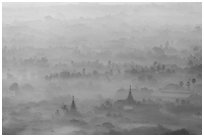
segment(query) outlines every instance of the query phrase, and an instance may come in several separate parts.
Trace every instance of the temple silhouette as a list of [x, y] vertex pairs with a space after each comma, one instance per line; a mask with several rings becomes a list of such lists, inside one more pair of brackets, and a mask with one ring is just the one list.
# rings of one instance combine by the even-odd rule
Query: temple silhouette
[[76, 105], [75, 100], [73, 95], [71, 104], [70, 109], [68, 109], [68, 105], [67, 105], [63, 103], [60, 110], [58, 109], [56, 110], [56, 114], [59, 115], [60, 113], [66, 116], [70, 116], [74, 117], [72, 116], [76, 117], [81, 116], [80, 112], [78, 111]]
[[127, 103], [132, 104], [136, 103], [135, 102], [134, 98], [132, 94], [131, 88], [131, 84], [130, 87], [130, 88], [128, 96], [126, 100], [127, 100]]
[[127, 97], [125, 99], [121, 99], [114, 102], [114, 106], [118, 108], [123, 108], [125, 106], [136, 106], [137, 104], [137, 103], [133, 96], [132, 91], [131, 84], [129, 90]]
[[74, 98], [74, 97], [73, 95], [72, 100], [70, 111], [72, 113], [77, 113], [78, 112], [76, 106]]

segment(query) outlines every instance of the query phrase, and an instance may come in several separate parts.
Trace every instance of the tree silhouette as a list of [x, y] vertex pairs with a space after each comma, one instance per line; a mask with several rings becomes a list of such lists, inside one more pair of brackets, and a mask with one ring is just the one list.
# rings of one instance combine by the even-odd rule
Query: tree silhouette
[[189, 90], [190, 88], [190, 83], [191, 82], [187, 81], [186, 85], [188, 88]]
[[82, 70], [82, 74], [85, 75], [86, 75], [86, 69], [84, 67]]
[[180, 81], [179, 84], [182, 88], [184, 84], [183, 81]]
[[192, 80], [193, 85], [194, 84], [196, 83], [196, 79], [194, 77]]
[[18, 83], [14, 83], [8, 88], [11, 90], [15, 91], [19, 90], [19, 86]]

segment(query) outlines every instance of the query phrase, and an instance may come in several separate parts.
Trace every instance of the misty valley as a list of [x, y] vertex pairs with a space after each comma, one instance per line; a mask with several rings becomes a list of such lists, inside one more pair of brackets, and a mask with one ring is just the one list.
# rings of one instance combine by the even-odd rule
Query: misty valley
[[201, 3], [94, 3], [29, 3], [3, 3], [2, 40], [2, 135], [9, 135], [131, 135], [202, 135], [202, 42]]

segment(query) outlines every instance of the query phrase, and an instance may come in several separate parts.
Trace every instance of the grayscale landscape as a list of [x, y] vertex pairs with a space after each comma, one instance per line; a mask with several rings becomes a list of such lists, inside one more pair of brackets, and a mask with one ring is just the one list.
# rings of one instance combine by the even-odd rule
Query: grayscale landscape
[[2, 3], [2, 114], [2, 135], [8, 135], [131, 135], [202, 135], [202, 3], [78, 3], [50, 3]]

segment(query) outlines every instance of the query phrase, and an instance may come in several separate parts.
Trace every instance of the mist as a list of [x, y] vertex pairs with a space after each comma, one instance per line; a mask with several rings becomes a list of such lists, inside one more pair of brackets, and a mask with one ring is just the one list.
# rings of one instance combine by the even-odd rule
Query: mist
[[202, 10], [202, 3], [88, 3], [17, 3], [2, 3], [2, 114], [2, 134], [7, 135], [45, 135], [79, 134], [83, 135], [90, 134], [103, 135], [134, 135], [195, 134], [202, 134]]

